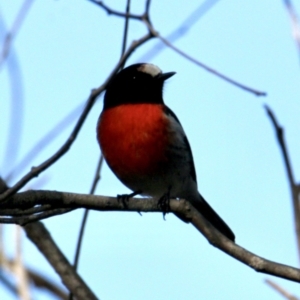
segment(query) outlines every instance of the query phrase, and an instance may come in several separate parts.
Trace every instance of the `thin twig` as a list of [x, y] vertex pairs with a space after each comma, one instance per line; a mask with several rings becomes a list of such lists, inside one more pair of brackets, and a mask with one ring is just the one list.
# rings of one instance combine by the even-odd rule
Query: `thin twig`
[[22, 252], [22, 234], [21, 227], [19, 226], [15, 226], [16, 237], [16, 241], [15, 243], [16, 247], [16, 251], [14, 263], [12, 270], [17, 280], [17, 288], [18, 294], [20, 299], [25, 300], [30, 300], [31, 298], [29, 286], [30, 286], [29, 281], [28, 275], [23, 263]]
[[288, 12], [291, 21], [292, 27], [292, 31], [293, 37], [296, 43], [296, 45], [298, 49], [299, 59], [300, 57], [300, 27], [298, 17], [296, 11], [296, 10], [293, 5], [291, 0], [283, 0], [284, 3]]
[[[164, 38], [173, 44], [178, 40], [187, 34], [187, 33], [197, 21], [201, 18], [216, 4], [221, 0], [207, 0], [202, 3], [195, 9], [193, 9], [191, 13], [184, 20], [184, 21], [169, 34]], [[166, 45], [162, 41], [158, 40], [154, 46], [147, 51], [136, 60], [137, 62], [146, 61], [150, 61], [153, 57], [158, 55], [162, 50], [167, 49]]]
[[151, 0], [146, 0], [145, 10], [145, 14], [149, 16], [150, 15], [149, 12], [150, 8]]
[[83, 110], [84, 106], [84, 103], [81, 103], [77, 106], [70, 112], [65, 116], [56, 124], [54, 126], [49, 132], [44, 134], [42, 138], [34, 145], [22, 159], [4, 179], [8, 182], [15, 176], [21, 172], [24, 168], [28, 166], [35, 157], [47, 146], [65, 130], [80, 114]]
[[[8, 131], [6, 144], [3, 140], [3, 145], [5, 145], [5, 151], [2, 157], [2, 164], [1, 168], [4, 172], [14, 164], [18, 154], [20, 150], [21, 138], [23, 130], [24, 110], [24, 86], [21, 65], [19, 61], [18, 56], [16, 51], [14, 51], [13, 47], [9, 47], [9, 53], [10, 55], [7, 61], [6, 68], [9, 81], [10, 101], [10, 107], [9, 118]], [[0, 10], [0, 32], [7, 32], [3, 16], [2, 16]]]
[[7, 209], [1, 209], [0, 214], [2, 216], [24, 216], [37, 214], [43, 212], [50, 210], [54, 209], [52, 208], [54, 207], [49, 204], [44, 204], [46, 205], [43, 205], [32, 207], [28, 209], [13, 208]]
[[[74, 261], [73, 267], [74, 265], [74, 270], [77, 270], [79, 261], [80, 253], [81, 251], [83, 238], [84, 232], [86, 225], [89, 212], [89, 209], [85, 209], [84, 212], [83, 218], [81, 223], [80, 230], [77, 242]], [[98, 183], [100, 179], [100, 174], [103, 163], [103, 156], [101, 153], [99, 160], [92, 185], [91, 189], [89, 194], [92, 195], [94, 194]], [[71, 294], [70, 293], [69, 299], [73, 299], [73, 295]]]
[[38, 214], [19, 216], [13, 217], [15, 216], [10, 217], [6, 216], [4, 217], [0, 217], [0, 223], [7, 224], [17, 224], [23, 226], [27, 224], [45, 219], [51, 217], [67, 213], [75, 209], [73, 208], [58, 208], [54, 209], [47, 209], [44, 211]]
[[126, 18], [134, 19], [142, 21], [141, 20], [143, 19], [144, 15], [145, 14], [139, 15], [133, 14], [129, 14], [117, 11], [110, 8], [101, 1], [93, 0], [88, 0], [91, 2], [99, 6], [105, 10], [108, 14], [111, 14], [119, 17]]
[[284, 137], [284, 130], [279, 124], [272, 110], [266, 105], [265, 106], [266, 112], [270, 119], [274, 128], [279, 146], [282, 153], [284, 164], [286, 171], [290, 188], [292, 199], [292, 203], [294, 214], [294, 225], [296, 234], [299, 259], [300, 259], [300, 219], [299, 196], [299, 188], [295, 181], [292, 168], [292, 164], [291, 164], [287, 148]]
[[[128, 32], [129, 24], [129, 19], [128, 15], [130, 14], [130, 0], [127, 0], [126, 9], [125, 25], [124, 28], [123, 39], [121, 53], [121, 58], [124, 54], [126, 49], [127, 41]], [[124, 67], [123, 65], [122, 68]]]
[[49, 167], [64, 155], [68, 151], [75, 140], [85, 121], [98, 96], [102, 93], [111, 79], [118, 71], [122, 65], [134, 51], [135, 49], [149, 40], [153, 37], [151, 33], [147, 33], [147, 34], [138, 40], [133, 42], [111, 73], [105, 81], [99, 88], [92, 90], [92, 91], [87, 101], [85, 108], [75, 126], [71, 134], [67, 140], [57, 152], [52, 156], [37, 167], [32, 167], [31, 171], [29, 172], [23, 177], [12, 187], [0, 195], [0, 203], [4, 201], [8, 197], [12, 195], [22, 188], [25, 184], [45, 170]]
[[183, 51], [176, 47], [171, 43], [160, 35], [147, 20], [143, 19], [144, 22], [152, 34], [157, 37], [167, 46], [188, 60], [204, 69], [209, 72], [231, 84], [240, 88], [257, 96], [266, 96], [266, 92], [263, 92], [246, 86], [226, 76], [197, 60]]
[[0, 71], [3, 64], [9, 53], [13, 40], [16, 36], [25, 18], [28, 13], [31, 6], [33, 2], [33, 0], [24, 0], [20, 9], [17, 15], [9, 32], [6, 34], [2, 48], [2, 50], [0, 56]]
[[276, 283], [268, 279], [266, 279], [265, 282], [281, 295], [288, 300], [298, 300], [300, 299], [292, 295], [287, 291], [280, 286]]

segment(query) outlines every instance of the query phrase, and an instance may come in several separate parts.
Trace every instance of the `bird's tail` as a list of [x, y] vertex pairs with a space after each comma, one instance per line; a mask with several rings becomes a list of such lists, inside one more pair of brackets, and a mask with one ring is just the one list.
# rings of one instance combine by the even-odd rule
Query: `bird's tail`
[[200, 201], [193, 201], [192, 204], [202, 215], [205, 219], [211, 223], [214, 227], [229, 239], [234, 242], [235, 238], [235, 236], [231, 229], [229, 227], [213, 209], [205, 200], [199, 193]]

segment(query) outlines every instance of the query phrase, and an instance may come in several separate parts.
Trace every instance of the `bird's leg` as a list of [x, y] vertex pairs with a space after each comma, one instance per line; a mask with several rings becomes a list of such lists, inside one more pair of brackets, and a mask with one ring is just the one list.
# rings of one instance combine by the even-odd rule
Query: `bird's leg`
[[162, 209], [163, 215], [164, 220], [165, 220], [165, 216], [169, 211], [170, 213], [170, 193], [171, 187], [169, 187], [167, 192], [158, 200], [157, 206]]
[[138, 191], [136, 191], [130, 194], [123, 194], [119, 195], [118, 193], [117, 198], [119, 202], [120, 200], [126, 209], [127, 207], [127, 203], [125, 202], [128, 202], [130, 198], [131, 198], [142, 193], [139, 189]]

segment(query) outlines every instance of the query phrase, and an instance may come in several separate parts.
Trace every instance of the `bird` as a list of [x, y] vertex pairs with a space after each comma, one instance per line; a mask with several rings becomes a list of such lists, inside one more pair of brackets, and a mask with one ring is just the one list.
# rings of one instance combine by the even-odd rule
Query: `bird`
[[205, 200], [198, 191], [196, 173], [191, 148], [183, 128], [174, 112], [163, 101], [163, 89], [165, 81], [177, 73], [173, 72], [163, 73], [161, 69], [154, 64], [146, 63], [137, 63], [124, 68], [113, 77], [107, 85], [104, 97], [103, 109], [99, 117], [96, 128], [97, 138], [103, 156], [109, 167], [119, 180], [133, 192], [130, 196], [140, 195], [163, 199], [164, 197], [186, 199], [196, 208], [207, 221], [230, 240], [234, 242], [235, 236], [230, 228]]

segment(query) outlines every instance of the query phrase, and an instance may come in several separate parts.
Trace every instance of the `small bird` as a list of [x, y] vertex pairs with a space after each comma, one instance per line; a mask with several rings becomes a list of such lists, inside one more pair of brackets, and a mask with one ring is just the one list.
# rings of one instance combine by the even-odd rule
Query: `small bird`
[[198, 192], [196, 174], [190, 145], [183, 129], [178, 119], [171, 109], [164, 104], [163, 97], [163, 86], [165, 81], [176, 73], [174, 72], [163, 73], [157, 66], [147, 63], [138, 63], [130, 66], [120, 71], [108, 84], [104, 98], [104, 105], [97, 124], [97, 138], [104, 157], [109, 167], [124, 185], [134, 192], [128, 196], [139, 194], [160, 198], [166, 197], [186, 199], [218, 230], [229, 239], [234, 241], [235, 237], [231, 230]]

